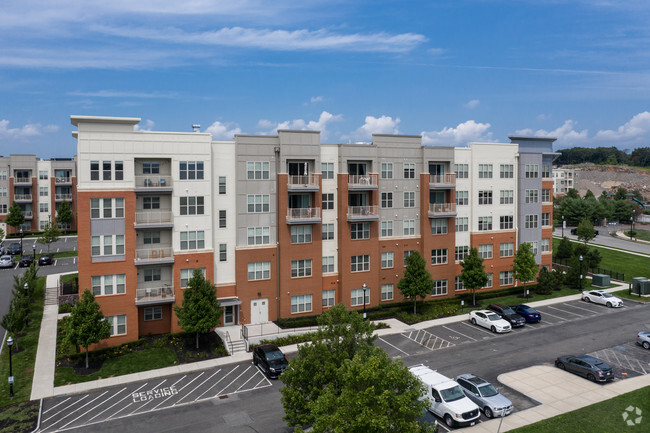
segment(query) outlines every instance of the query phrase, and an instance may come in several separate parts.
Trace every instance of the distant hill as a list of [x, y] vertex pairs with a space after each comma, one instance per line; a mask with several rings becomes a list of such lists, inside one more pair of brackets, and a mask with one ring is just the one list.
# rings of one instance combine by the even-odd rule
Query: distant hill
[[622, 164], [640, 167], [650, 167], [650, 147], [643, 147], [635, 149], [629, 153], [612, 146], [613, 147], [599, 147], [595, 148], [577, 147], [567, 149], [557, 150], [561, 154], [554, 162], [559, 165], [576, 164], [588, 163], [613, 165]]
[[602, 192], [622, 187], [630, 191], [639, 190], [646, 199], [650, 198], [650, 174], [647, 170], [628, 166], [614, 165], [599, 165], [586, 164], [572, 167], [580, 171], [576, 174], [577, 182], [576, 188], [582, 197], [590, 189], [597, 198]]

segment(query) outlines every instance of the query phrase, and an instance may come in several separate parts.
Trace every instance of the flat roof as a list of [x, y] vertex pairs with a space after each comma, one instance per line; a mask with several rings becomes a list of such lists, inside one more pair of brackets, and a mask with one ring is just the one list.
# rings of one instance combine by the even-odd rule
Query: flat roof
[[141, 120], [141, 118], [129, 117], [120, 117], [98, 116], [71, 115], [71, 125], [78, 126], [79, 122], [97, 123], [106, 124], [128, 124], [133, 125], [138, 124]]

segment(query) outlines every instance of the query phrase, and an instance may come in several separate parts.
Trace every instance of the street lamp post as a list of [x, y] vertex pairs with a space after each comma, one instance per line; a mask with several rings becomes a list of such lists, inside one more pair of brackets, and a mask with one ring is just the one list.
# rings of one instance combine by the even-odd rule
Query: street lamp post
[[[24, 287], [24, 294], [27, 300], [29, 300], [29, 285], [28, 283], [24, 283], [23, 289]], [[25, 326], [27, 327], [29, 324], [29, 311], [25, 316]]]
[[366, 318], [366, 293], [367, 287], [365, 283], [364, 283], [362, 287], [363, 289], [363, 315], [364, 321]]
[[36, 249], [36, 245], [34, 242], [33, 247], [33, 259], [35, 263], [36, 259], [35, 256], [36, 252], [35, 254]]
[[21, 256], [23, 253], [23, 229], [21, 226], [20, 231], [20, 245], [21, 249], [20, 254]]
[[634, 231], [634, 225], [635, 215], [635, 211], [633, 208], [633, 215], [631, 218], [631, 238], [636, 239], [636, 236], [634, 236], [635, 232]]
[[583, 277], [582, 270], [582, 265], [584, 258], [581, 254], [579, 257], [580, 267], [580, 274], [579, 289], [581, 293], [582, 291], [582, 281]]
[[7, 341], [7, 345], [9, 348], [9, 378], [8, 378], [10, 389], [10, 393], [9, 395], [12, 399], [14, 395], [13, 391], [13, 387], [14, 379], [12, 372], [12, 354], [13, 338], [10, 336]]
[[562, 215], [562, 237], [564, 237], [564, 229], [565, 221], [565, 217], [566, 216]]

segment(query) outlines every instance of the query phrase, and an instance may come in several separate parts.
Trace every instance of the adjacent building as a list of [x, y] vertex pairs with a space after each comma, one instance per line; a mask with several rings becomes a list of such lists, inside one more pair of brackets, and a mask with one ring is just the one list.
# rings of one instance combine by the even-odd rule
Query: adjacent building
[[577, 184], [577, 178], [579, 170], [571, 168], [553, 168], [553, 191], [554, 195], [561, 196], [566, 195], [569, 190], [576, 188]]

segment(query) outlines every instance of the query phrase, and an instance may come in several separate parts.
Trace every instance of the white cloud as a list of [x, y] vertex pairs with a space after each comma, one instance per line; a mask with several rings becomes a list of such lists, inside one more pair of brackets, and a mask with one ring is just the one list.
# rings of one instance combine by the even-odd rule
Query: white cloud
[[368, 141], [372, 139], [372, 134], [399, 134], [399, 130], [398, 126], [401, 121], [398, 117], [394, 119], [390, 116], [382, 115], [381, 117], [365, 116], [365, 123], [355, 131], [348, 135], [341, 136], [345, 140], [364, 141]]
[[635, 142], [640, 144], [641, 140], [647, 143], [650, 138], [650, 114], [647, 110], [636, 115], [628, 122], [614, 130], [599, 130], [595, 136], [596, 140], [605, 141], [611, 141], [613, 145], [617, 145], [619, 141], [628, 142]]
[[322, 96], [314, 96], [316, 97], [311, 97], [310, 102], [312, 103], [316, 103], [324, 101]]
[[326, 111], [322, 111], [317, 121], [306, 121], [302, 119], [298, 119], [287, 121], [285, 121], [275, 124], [268, 120], [263, 119], [257, 122], [259, 127], [269, 130], [268, 133], [275, 134], [279, 130], [285, 129], [300, 130], [309, 130], [320, 131], [321, 135], [321, 139], [327, 139], [328, 134], [327, 127], [330, 123], [342, 120], [344, 116], [340, 115], [334, 115]]
[[131, 92], [125, 91], [103, 90], [86, 92], [76, 91], [68, 92], [68, 95], [76, 96], [89, 97], [114, 98], [142, 98], [146, 99], [155, 98], [172, 98], [178, 96], [174, 93], [170, 92]]
[[0, 137], [19, 138], [24, 138], [38, 136], [44, 132], [51, 133], [55, 132], [59, 130], [59, 126], [55, 125], [47, 125], [44, 127], [40, 124], [26, 124], [19, 128], [9, 128], [9, 120], [4, 119], [0, 121]]
[[425, 131], [421, 132], [423, 145], [440, 145], [453, 146], [464, 145], [473, 141], [492, 141], [492, 133], [487, 130], [492, 126], [488, 123], [478, 123], [472, 120], [461, 123], [454, 128], [446, 127], [439, 131]]
[[522, 129], [515, 132], [516, 135], [543, 137], [553, 137], [558, 139], [556, 143], [559, 146], [565, 146], [577, 144], [586, 141], [588, 138], [588, 130], [577, 131], [574, 129], [577, 124], [577, 122], [573, 120], [566, 120], [563, 124], [554, 130], [550, 131], [542, 129], [535, 131], [529, 128]]
[[135, 125], [134, 128], [135, 131], [151, 131], [155, 125], [154, 121], [148, 119]]
[[231, 122], [223, 123], [216, 121], [206, 129], [206, 132], [212, 134], [212, 138], [216, 140], [232, 140], [236, 134], [241, 134], [241, 129], [235, 124]]
[[478, 99], [474, 99], [469, 101], [464, 105], [464, 106], [469, 109], [473, 109], [477, 107], [479, 105], [480, 101]]

